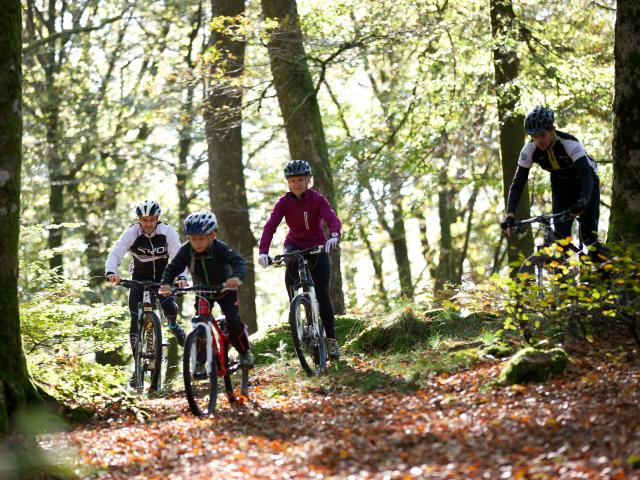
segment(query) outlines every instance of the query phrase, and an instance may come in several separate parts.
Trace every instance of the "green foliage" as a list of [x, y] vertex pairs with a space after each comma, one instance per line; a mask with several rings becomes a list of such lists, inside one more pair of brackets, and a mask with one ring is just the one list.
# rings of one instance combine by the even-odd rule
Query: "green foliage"
[[128, 310], [124, 307], [116, 304], [104, 305], [100, 304], [92, 305], [79, 304], [79, 299], [88, 288], [85, 281], [61, 279], [59, 282], [55, 282], [21, 303], [21, 330], [26, 354], [45, 361], [53, 352], [63, 351], [72, 352], [76, 355], [85, 355], [98, 350], [107, 352], [117, 349], [125, 335], [125, 322], [120, 320]]
[[[127, 314], [127, 308], [114, 304], [86, 304], [81, 301], [89, 290], [86, 281], [62, 278], [48, 269], [46, 265], [38, 261], [29, 263], [23, 261], [21, 270], [20, 309], [22, 339], [30, 373], [39, 385], [48, 393], [69, 406], [79, 406], [98, 407], [117, 398], [122, 398], [128, 395], [123, 388], [124, 374], [119, 368], [97, 365], [92, 358], [93, 352], [100, 351], [108, 352], [120, 348], [128, 330], [128, 322], [122, 320]], [[34, 235], [32, 228], [27, 235]]]
[[556, 376], [561, 375], [569, 364], [569, 358], [565, 351], [561, 348], [555, 348], [548, 350], [539, 350], [529, 347], [518, 352], [506, 365], [503, 369], [499, 378], [499, 382], [505, 384], [517, 384], [541, 382], [546, 380], [552, 376]]
[[638, 311], [640, 311], [640, 254], [631, 247], [613, 246], [611, 260], [593, 263], [589, 256], [581, 255], [567, 256], [561, 245], [543, 250], [545, 268], [541, 282], [535, 281], [533, 270], [519, 274], [517, 282], [512, 287], [514, 301], [508, 308], [509, 316], [505, 324], [507, 328], [519, 327], [532, 344], [543, 341], [566, 341], [580, 337], [589, 340], [610, 340], [617, 335], [639, 341]]

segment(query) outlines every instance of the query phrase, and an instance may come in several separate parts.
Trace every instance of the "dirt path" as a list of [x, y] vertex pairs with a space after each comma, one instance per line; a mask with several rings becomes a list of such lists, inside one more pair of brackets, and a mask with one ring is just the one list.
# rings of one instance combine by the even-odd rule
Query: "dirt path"
[[145, 407], [153, 414], [143, 423], [125, 412], [59, 436], [56, 443], [64, 442], [79, 450], [82, 478], [116, 479], [303, 478], [377, 479], [392, 478], [610, 478], [615, 479], [640, 478], [640, 364], [636, 357], [621, 355], [598, 359], [576, 358], [565, 378], [536, 386], [499, 387], [494, 384], [500, 365], [488, 363], [454, 375], [431, 376], [419, 389], [407, 391], [401, 379], [388, 377], [385, 387], [368, 391], [362, 388], [375, 366], [370, 362], [353, 362], [348, 358], [343, 367], [319, 382], [306, 380], [288, 370], [284, 375], [270, 368], [256, 371], [252, 400], [239, 408], [231, 408], [225, 398], [215, 418], [199, 420], [190, 415], [183, 395], [146, 401]]

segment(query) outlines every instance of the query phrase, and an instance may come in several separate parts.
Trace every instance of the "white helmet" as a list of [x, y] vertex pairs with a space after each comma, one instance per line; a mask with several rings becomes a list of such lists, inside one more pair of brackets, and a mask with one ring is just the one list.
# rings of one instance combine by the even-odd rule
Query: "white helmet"
[[138, 217], [149, 216], [158, 216], [161, 214], [161, 210], [160, 206], [157, 201], [148, 199], [137, 205], [136, 209], [136, 213]]

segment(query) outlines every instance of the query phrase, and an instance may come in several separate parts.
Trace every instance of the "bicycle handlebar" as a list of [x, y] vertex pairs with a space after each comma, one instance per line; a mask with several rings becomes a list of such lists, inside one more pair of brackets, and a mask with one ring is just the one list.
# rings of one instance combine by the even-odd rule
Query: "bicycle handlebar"
[[129, 289], [137, 287], [158, 289], [161, 285], [160, 283], [151, 281], [141, 281], [130, 279], [121, 279], [118, 285]]
[[522, 220], [515, 221], [514, 226], [517, 232], [521, 232], [525, 230], [526, 226], [531, 224], [538, 223], [548, 226], [551, 224], [551, 220], [557, 219], [564, 220], [570, 218], [570, 210], [566, 210], [551, 214], [545, 214], [537, 216]]
[[211, 294], [216, 295], [221, 294], [228, 291], [237, 291], [238, 289], [234, 287], [226, 287], [222, 284], [217, 285], [196, 285], [182, 288], [178, 287], [174, 287], [170, 290], [172, 294], [184, 294], [188, 293], [193, 292], [197, 294]]
[[298, 250], [290, 252], [286, 252], [282, 254], [273, 257], [269, 257], [269, 264], [280, 264], [288, 258], [295, 258], [306, 255], [317, 255], [323, 253], [325, 250], [324, 245], [320, 245], [307, 248], [302, 250]]

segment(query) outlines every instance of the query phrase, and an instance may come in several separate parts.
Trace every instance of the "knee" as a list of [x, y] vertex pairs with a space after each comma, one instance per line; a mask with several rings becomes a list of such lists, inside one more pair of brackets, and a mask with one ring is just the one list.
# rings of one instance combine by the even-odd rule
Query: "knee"
[[163, 301], [161, 301], [161, 306], [166, 316], [167, 315], [177, 315], [178, 311], [178, 307], [176, 303], [173, 299], [173, 298], [168, 297]]

